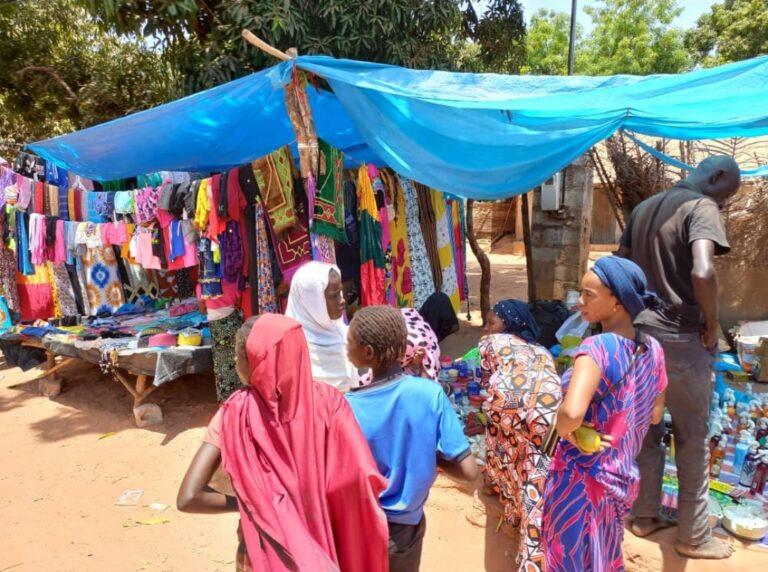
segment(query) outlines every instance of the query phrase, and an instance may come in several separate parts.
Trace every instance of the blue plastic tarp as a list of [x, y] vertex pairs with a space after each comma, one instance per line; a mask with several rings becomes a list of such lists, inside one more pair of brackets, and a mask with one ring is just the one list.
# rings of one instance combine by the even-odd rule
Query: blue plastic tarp
[[217, 171], [249, 161], [295, 140], [285, 109], [282, 85], [288, 81], [293, 64], [327, 79], [334, 94], [309, 88], [309, 97], [319, 136], [338, 147], [355, 160], [388, 165], [401, 174], [452, 194], [477, 199], [499, 199], [530, 190], [621, 127], [645, 135], [682, 139], [701, 139], [768, 135], [768, 56], [673, 76], [548, 77], [544, 76], [512, 76], [409, 70], [393, 66], [315, 56], [306, 56], [178, 101], [78, 132], [29, 145], [39, 155], [76, 173], [96, 179], [114, 179], [160, 170]]

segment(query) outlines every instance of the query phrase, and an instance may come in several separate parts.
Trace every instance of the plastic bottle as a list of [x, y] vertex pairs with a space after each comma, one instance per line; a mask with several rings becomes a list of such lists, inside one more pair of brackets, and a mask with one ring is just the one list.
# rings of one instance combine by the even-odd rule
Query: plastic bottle
[[766, 482], [766, 478], [768, 477], [768, 449], [760, 449], [758, 456], [758, 461], [750, 492], [753, 494], [763, 494]]
[[719, 477], [721, 470], [722, 462], [722, 458], [718, 458], [714, 464], [712, 466], [710, 470], [710, 477], [715, 478]]
[[750, 448], [752, 440], [752, 437], [748, 431], [742, 431], [740, 434], [740, 439], [735, 448], [733, 467], [732, 472], [735, 474], [740, 474], [747, 454]]
[[745, 457], [739, 479], [739, 484], [743, 486], [749, 487], [752, 485], [758, 462], [758, 447], [756, 442], [752, 442], [749, 451]]
[[455, 388], [454, 393], [454, 400], [457, 406], [462, 407], [463, 407], [464, 403], [463, 394], [460, 388]]
[[727, 445], [727, 437], [722, 435], [711, 456], [710, 461], [710, 470], [712, 470], [715, 465], [718, 461], [722, 463]]
[[480, 395], [480, 384], [476, 381], [472, 381], [467, 384], [467, 393], [469, 397], [478, 396]]

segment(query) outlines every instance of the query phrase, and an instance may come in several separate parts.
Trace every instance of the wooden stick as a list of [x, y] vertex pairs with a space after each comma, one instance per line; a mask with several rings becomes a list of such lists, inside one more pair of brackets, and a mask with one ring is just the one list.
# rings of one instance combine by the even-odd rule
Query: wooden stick
[[283, 61], [287, 61], [291, 59], [291, 56], [275, 48], [264, 41], [248, 30], [244, 30], [240, 33], [244, 39], [264, 52], [274, 57]]
[[522, 210], [523, 232], [524, 243], [526, 259], [526, 265], [528, 288], [528, 302], [532, 303], [536, 301], [536, 291], [532, 245], [531, 229], [529, 203], [528, 193], [523, 193], [521, 198], [522, 202]]
[[66, 358], [61, 362], [57, 365], [50, 367], [30, 381], [37, 381], [43, 378], [50, 376], [60, 369], [67, 365], [76, 358]]
[[140, 391], [135, 399], [135, 403], [134, 406], [137, 406], [143, 403], [143, 401], [158, 387], [154, 385], [149, 385], [146, 389]]
[[113, 374], [117, 380], [121, 382], [128, 391], [134, 398], [135, 402], [139, 397], [139, 395], [134, 388], [123, 376], [119, 371], [115, 370], [114, 369]]

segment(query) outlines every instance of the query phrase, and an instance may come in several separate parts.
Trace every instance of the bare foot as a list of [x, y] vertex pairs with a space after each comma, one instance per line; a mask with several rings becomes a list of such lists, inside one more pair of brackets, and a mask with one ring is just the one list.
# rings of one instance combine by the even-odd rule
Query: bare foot
[[689, 558], [702, 559], [713, 559], [713, 560], [729, 558], [736, 549], [730, 544], [720, 539], [712, 538], [703, 544], [695, 546], [676, 541], [675, 546], [678, 553]]
[[674, 519], [666, 517], [649, 518], [643, 517], [632, 517], [629, 522], [629, 530], [636, 536], [642, 538], [647, 536], [659, 530], [677, 526], [677, 521]]

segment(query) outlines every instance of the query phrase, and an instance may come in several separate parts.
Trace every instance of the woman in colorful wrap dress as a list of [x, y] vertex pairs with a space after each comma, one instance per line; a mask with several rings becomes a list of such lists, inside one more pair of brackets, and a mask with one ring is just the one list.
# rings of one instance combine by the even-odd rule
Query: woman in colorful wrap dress
[[[656, 297], [646, 289], [646, 279], [641, 269], [629, 260], [613, 256], [601, 258], [583, 279], [579, 307], [583, 318], [592, 323], [601, 323], [603, 333], [585, 340], [578, 350], [572, 367], [563, 377], [563, 403], [557, 415], [556, 430], [562, 438], [553, 457], [545, 490], [543, 536], [548, 571], [613, 572], [625, 570], [621, 548], [624, 520], [637, 494], [639, 477], [635, 459], [650, 425], [662, 421], [667, 380], [662, 348], [654, 338], [640, 334], [632, 322], [642, 310], [656, 303]], [[600, 439], [586, 446], [583, 439], [577, 440], [583, 426], [596, 431]]]
[[[520, 571], [539, 572], [544, 570], [544, 553], [541, 546], [541, 530], [544, 486], [551, 459], [540, 450], [551, 430], [561, 398], [560, 381], [553, 358], [546, 349], [534, 343], [530, 328], [538, 329], [532, 316], [526, 315], [527, 305], [519, 306], [510, 305], [505, 314], [510, 324], [498, 333], [496, 328], [480, 340], [479, 347], [482, 381], [490, 395], [482, 407], [490, 420], [486, 435], [487, 462], [485, 470], [487, 479], [499, 493], [506, 522], [521, 529], [517, 560]], [[502, 313], [498, 303], [493, 310]], [[513, 316], [514, 308], [521, 311]]]

